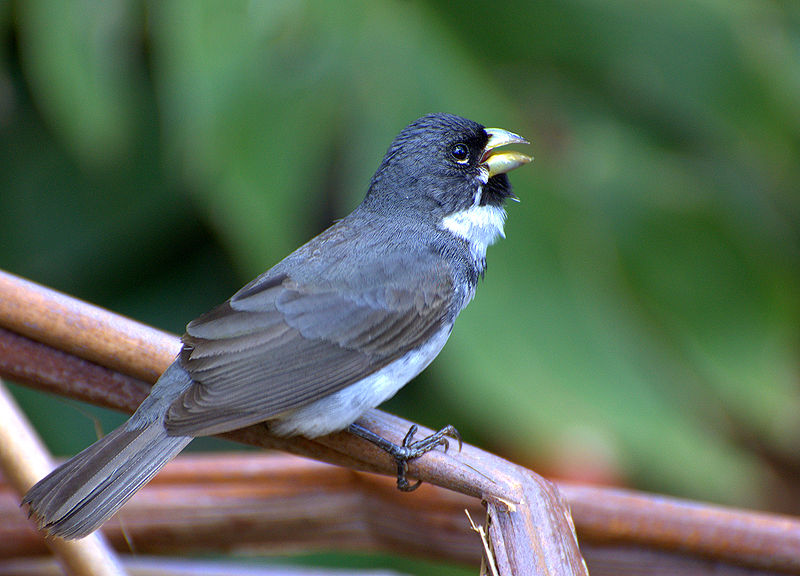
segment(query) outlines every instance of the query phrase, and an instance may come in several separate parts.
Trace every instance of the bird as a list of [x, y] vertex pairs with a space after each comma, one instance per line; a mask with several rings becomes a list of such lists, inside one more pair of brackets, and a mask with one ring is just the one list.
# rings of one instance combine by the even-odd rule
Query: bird
[[363, 201], [350, 213], [239, 290], [230, 299], [189, 323], [182, 338], [182, 349], [129, 420], [51, 472], [28, 491], [22, 502], [47, 534], [67, 539], [81, 538], [95, 531], [196, 436], [214, 435], [262, 422], [273, 435], [315, 438], [344, 429], [385, 449], [398, 463], [398, 488], [413, 490], [404, 473], [407, 462], [459, 436], [451, 425], [422, 440], [414, 441], [415, 426], [399, 446], [358, 424], [359, 417], [388, 399], [432, 362], [446, 343], [458, 315], [472, 299], [486, 268], [486, 248], [504, 235], [506, 200], [516, 199], [506, 173], [531, 161], [532, 157], [498, 147], [529, 143], [515, 133], [482, 125], [455, 115], [435, 112], [413, 121], [394, 138], [370, 183]]

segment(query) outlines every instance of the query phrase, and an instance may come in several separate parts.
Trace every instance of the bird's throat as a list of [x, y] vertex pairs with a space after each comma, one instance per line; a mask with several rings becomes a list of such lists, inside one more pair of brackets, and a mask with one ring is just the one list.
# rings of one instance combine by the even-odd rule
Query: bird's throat
[[498, 237], [505, 237], [504, 228], [506, 213], [502, 207], [490, 205], [474, 205], [469, 208], [449, 215], [443, 218], [440, 224], [441, 228], [466, 241], [469, 246], [471, 254], [476, 264], [482, 271], [485, 261], [485, 257], [488, 246], [494, 243]]

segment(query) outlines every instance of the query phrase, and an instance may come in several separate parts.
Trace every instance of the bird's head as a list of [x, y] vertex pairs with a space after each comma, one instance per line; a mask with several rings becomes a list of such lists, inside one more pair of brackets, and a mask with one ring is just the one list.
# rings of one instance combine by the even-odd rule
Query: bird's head
[[528, 143], [522, 137], [502, 129], [488, 129], [478, 123], [450, 114], [438, 113], [424, 116], [409, 125], [394, 139], [372, 181], [366, 201], [382, 207], [403, 210], [421, 210], [440, 219], [476, 206], [491, 206], [502, 207], [506, 199], [514, 197], [506, 173], [531, 161], [530, 157], [514, 151], [501, 151], [496, 149], [507, 144]]

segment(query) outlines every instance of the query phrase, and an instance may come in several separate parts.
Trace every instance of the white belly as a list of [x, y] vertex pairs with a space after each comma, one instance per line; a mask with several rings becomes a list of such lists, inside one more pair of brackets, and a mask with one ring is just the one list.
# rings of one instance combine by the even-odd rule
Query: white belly
[[366, 411], [379, 405], [393, 396], [396, 392], [428, 366], [439, 353], [448, 339], [451, 329], [450, 327], [440, 331], [422, 347], [391, 363], [364, 379], [337, 392], [290, 412], [284, 414], [268, 423], [270, 431], [281, 436], [301, 435], [311, 438], [344, 429], [356, 420]]

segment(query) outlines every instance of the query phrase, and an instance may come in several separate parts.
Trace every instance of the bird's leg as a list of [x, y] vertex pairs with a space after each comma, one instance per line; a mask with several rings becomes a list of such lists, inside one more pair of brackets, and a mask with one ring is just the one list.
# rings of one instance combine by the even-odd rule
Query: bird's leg
[[399, 490], [409, 492], [419, 487], [422, 481], [418, 481], [414, 484], [410, 484], [406, 477], [408, 461], [418, 458], [428, 452], [439, 446], [443, 446], [446, 452], [449, 447], [448, 437], [456, 439], [461, 450], [462, 442], [460, 434], [453, 426], [449, 425], [430, 435], [418, 441], [412, 441], [418, 428], [416, 424], [412, 426], [403, 441], [402, 445], [398, 445], [354, 422], [348, 427], [349, 432], [372, 443], [386, 452], [394, 459], [397, 465], [397, 486]]

